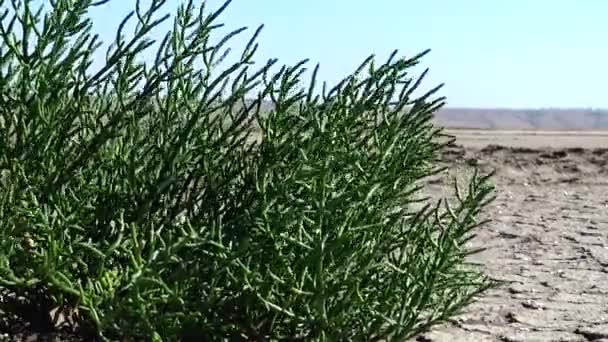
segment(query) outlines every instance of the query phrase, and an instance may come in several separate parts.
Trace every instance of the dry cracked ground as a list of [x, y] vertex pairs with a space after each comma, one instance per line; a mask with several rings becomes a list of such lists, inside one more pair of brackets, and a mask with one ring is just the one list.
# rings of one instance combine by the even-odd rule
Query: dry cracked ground
[[[540, 138], [532, 136], [520, 137], [519, 142], [508, 147], [497, 146], [505, 141], [495, 135], [490, 144], [480, 144], [478, 139], [462, 139], [447, 151], [444, 159], [457, 165], [454, 169], [466, 173], [470, 165], [477, 164], [483, 169], [497, 171], [495, 179], [497, 199], [488, 207], [486, 213], [493, 221], [477, 231], [477, 236], [471, 243], [476, 247], [487, 247], [486, 251], [471, 257], [471, 262], [476, 264], [491, 277], [505, 282], [503, 286], [487, 292], [461, 314], [446, 324], [432, 328], [430, 332], [417, 337], [417, 341], [608, 341], [608, 136], [604, 136], [591, 145], [588, 137], [581, 135], [578, 142], [570, 141], [570, 146], [560, 146], [560, 139]], [[437, 181], [430, 185], [430, 191], [436, 195], [445, 195], [445, 181]]]
[[[573, 132], [511, 132], [477, 131], [449, 131], [458, 137], [457, 143], [446, 151], [444, 159], [453, 166], [451, 171], [460, 174], [469, 172], [472, 164], [484, 170], [495, 169], [496, 199], [485, 212], [494, 221], [477, 231], [477, 236], [472, 242], [475, 247], [482, 246], [488, 250], [471, 258], [471, 262], [475, 263], [494, 279], [505, 281], [504, 285], [486, 293], [453, 320], [417, 337], [417, 341], [608, 341], [608, 132], [577, 133]], [[78, 340], [71, 336], [24, 332], [10, 340]], [[429, 190], [436, 196], [449, 195], [447, 180], [440, 179], [429, 184]]]

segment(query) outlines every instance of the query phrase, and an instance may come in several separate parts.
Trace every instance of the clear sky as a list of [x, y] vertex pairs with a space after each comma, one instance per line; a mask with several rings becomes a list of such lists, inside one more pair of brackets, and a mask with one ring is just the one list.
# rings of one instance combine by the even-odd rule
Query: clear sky
[[[579, 107], [608, 108], [608, 0], [511, 0], [507, 1], [473, 0], [378, 0], [374, 1], [352, 0], [234, 0], [220, 20], [230, 28], [248, 26], [252, 29], [264, 22], [265, 28], [259, 40], [258, 61], [278, 56], [280, 62], [290, 64], [306, 57], [321, 64], [320, 78], [333, 84], [346, 75], [367, 56], [373, 53], [384, 59], [392, 50], [399, 49], [402, 54], [411, 55], [428, 48], [433, 51], [422, 60], [422, 67], [430, 67], [427, 88], [442, 82], [447, 83], [441, 94], [447, 96], [449, 107]], [[134, 7], [135, 0], [114, 0], [103, 8], [92, 12], [96, 30], [105, 41], [111, 41], [118, 23], [125, 13]], [[169, 0], [164, 10], [174, 13], [180, 0]], [[209, 0], [208, 5], [215, 9], [223, 0]]]

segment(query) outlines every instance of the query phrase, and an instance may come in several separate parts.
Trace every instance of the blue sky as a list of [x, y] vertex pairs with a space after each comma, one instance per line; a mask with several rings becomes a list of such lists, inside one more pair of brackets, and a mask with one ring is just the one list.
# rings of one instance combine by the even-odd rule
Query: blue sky
[[[290, 64], [306, 57], [321, 64], [320, 78], [334, 84], [349, 72], [372, 52], [382, 59], [395, 49], [408, 56], [430, 47], [433, 51], [423, 59], [422, 66], [431, 68], [425, 85], [429, 87], [446, 82], [441, 94], [447, 96], [449, 107], [511, 107], [515, 108], [564, 107], [608, 108], [608, 27], [605, 23], [608, 10], [608, 0], [588, 0], [577, 2], [570, 0], [519, 0], [499, 1], [477, 0], [433, 0], [423, 1], [389, 0], [364, 1], [360, 0], [309, 0], [305, 1], [273, 0], [234, 0], [220, 20], [230, 28], [248, 26], [253, 28], [264, 22], [265, 28], [259, 40], [258, 61], [278, 56], [280, 62]], [[114, 0], [103, 8], [92, 12], [96, 31], [100, 33], [104, 41], [111, 41], [118, 23], [129, 9], [134, 8], [135, 0]], [[180, 0], [169, 0], [164, 10], [174, 13]], [[208, 0], [208, 5], [214, 9], [224, 1]]]

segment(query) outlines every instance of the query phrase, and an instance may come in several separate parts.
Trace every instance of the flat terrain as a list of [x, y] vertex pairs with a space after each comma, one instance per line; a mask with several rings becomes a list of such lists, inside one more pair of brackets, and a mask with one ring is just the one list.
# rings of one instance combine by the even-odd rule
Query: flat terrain
[[[477, 237], [472, 240], [473, 247], [485, 246], [487, 251], [473, 256], [470, 260], [493, 278], [504, 282], [504, 286], [488, 292], [453, 320], [418, 337], [416, 341], [504, 341], [608, 341], [608, 131], [540, 130], [533, 131], [520, 129], [506, 130], [452, 129], [445, 132], [457, 136], [456, 144], [448, 148], [443, 155], [444, 162], [452, 166], [448, 173], [462, 177], [470, 173], [472, 165], [478, 165], [483, 171], [496, 170], [497, 198], [484, 213], [494, 221], [477, 230]], [[435, 197], [446, 197], [452, 193], [448, 177], [440, 177], [429, 183], [427, 190]], [[12, 340], [51, 340], [58, 337], [56, 333], [30, 331], [26, 328]], [[22, 325], [6, 322], [11, 327], [0, 327], [0, 332], [12, 332]], [[69, 341], [80, 339], [70, 335], [62, 335], [56, 340]]]
[[[483, 246], [488, 249], [470, 259], [493, 278], [505, 282], [502, 287], [488, 292], [448, 324], [436, 327], [416, 340], [425, 341], [608, 341], [608, 132], [536, 131], [449, 130], [457, 137], [456, 145], [451, 147], [444, 155], [445, 161], [454, 165], [449, 173], [465, 176], [475, 163], [485, 170], [496, 169], [497, 198], [485, 212], [494, 221], [479, 230], [471, 244], [476, 247]], [[444, 197], [450, 194], [448, 178], [440, 178], [429, 184], [431, 195]]]
[[570, 109], [564, 108], [524, 109], [460, 108], [446, 107], [439, 110], [435, 116], [435, 122], [439, 125], [444, 127], [490, 129], [503, 129], [520, 130], [524, 129], [545, 130], [560, 130], [571, 129], [575, 130], [608, 129], [608, 111], [604, 110], [577, 108]]
[[499, 130], [476, 129], [447, 129], [446, 133], [456, 136], [459, 144], [469, 148], [482, 148], [491, 144], [495, 144], [512, 147], [521, 147], [541, 149], [546, 148], [602, 148], [600, 147], [608, 148], [608, 129], [604, 130]]

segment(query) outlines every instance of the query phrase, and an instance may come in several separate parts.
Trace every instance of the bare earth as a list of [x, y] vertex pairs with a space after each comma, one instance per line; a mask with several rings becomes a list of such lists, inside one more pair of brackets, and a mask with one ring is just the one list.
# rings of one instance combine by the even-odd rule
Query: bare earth
[[[445, 153], [444, 160], [457, 164], [452, 173], [467, 173], [471, 165], [477, 164], [484, 170], [496, 169], [497, 198], [486, 211], [493, 222], [479, 229], [472, 245], [488, 247], [486, 251], [471, 258], [471, 262], [478, 264], [490, 277], [507, 282], [504, 286], [486, 293], [454, 320], [418, 337], [416, 341], [608, 341], [608, 131], [575, 132], [571, 131], [533, 131], [450, 130], [459, 140]], [[432, 194], [446, 197], [447, 180], [429, 184]]]
[[[473, 164], [477, 164], [484, 170], [496, 169], [497, 198], [485, 212], [494, 222], [479, 229], [472, 245], [488, 247], [486, 251], [471, 258], [471, 262], [477, 264], [491, 277], [505, 282], [504, 286], [486, 293], [454, 320], [417, 337], [416, 341], [608, 341], [608, 131], [498, 131], [496, 130], [448, 130], [458, 138], [456, 145], [449, 148], [444, 155], [445, 161], [453, 166], [450, 172], [460, 176], [468, 174]], [[72, 335], [25, 332], [15, 337], [0, 324], [0, 333], [9, 333], [16, 340], [80, 340]], [[428, 189], [433, 195], [444, 197], [451, 193], [448, 182], [444, 179], [429, 183]]]

